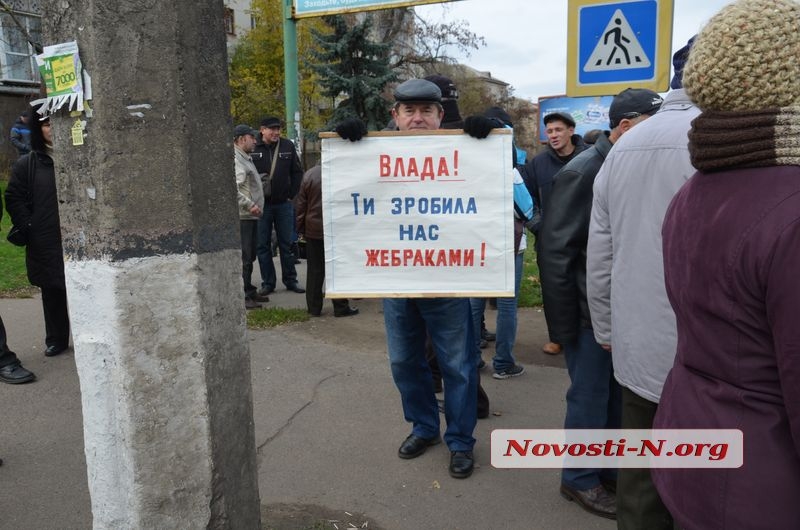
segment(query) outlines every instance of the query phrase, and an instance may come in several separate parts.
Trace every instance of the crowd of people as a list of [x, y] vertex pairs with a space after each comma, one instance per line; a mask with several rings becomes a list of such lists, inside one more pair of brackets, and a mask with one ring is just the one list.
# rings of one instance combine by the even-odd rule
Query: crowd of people
[[[744, 436], [744, 466], [732, 469], [562, 469], [560, 494], [592, 514], [617, 520], [618, 528], [799, 528], [800, 512], [792, 501], [800, 486], [800, 422], [794, 386], [798, 355], [794, 308], [800, 295], [793, 273], [800, 264], [800, 174], [796, 142], [800, 90], [798, 68], [800, 5], [790, 0], [740, 0], [724, 8], [672, 58], [675, 72], [666, 99], [646, 89], [627, 89], [614, 96], [609, 112], [609, 127], [584, 143], [568, 113], [556, 113], [543, 117], [549, 141], [545, 151], [516, 169], [536, 203], [536, 214], [525, 223], [534, 233], [550, 341], [545, 352], [564, 355], [570, 378], [565, 429], [740, 429]], [[426, 338], [431, 346], [444, 382], [445, 441], [451, 453], [450, 474], [456, 478], [470, 477], [480, 356], [476, 347], [477, 319], [465, 320], [473, 309], [459, 298], [395, 298], [383, 301], [391, 371], [412, 433], [398, 447], [399, 458], [416, 458], [442, 439], [436, 410], [434, 370], [425, 361]], [[442, 128], [446, 93], [436, 83], [414, 78], [397, 86], [392, 116], [398, 130]], [[486, 114], [464, 119], [464, 132], [480, 139], [503, 122]], [[366, 132], [358, 123], [344, 123], [336, 129], [341, 137], [358, 142]]]
[[[725, 7], [673, 57], [674, 75], [666, 98], [647, 89], [627, 88], [612, 99], [607, 130], [593, 131], [589, 143], [576, 133], [574, 117], [561, 111], [543, 117], [549, 144], [529, 161], [515, 146], [511, 153], [514, 170], [515, 296], [497, 300], [496, 335], [484, 330], [485, 299], [458, 297], [383, 299], [383, 310], [390, 369], [410, 432], [398, 447], [398, 458], [413, 460], [444, 440], [450, 452], [449, 475], [460, 480], [473, 475], [476, 420], [488, 414], [488, 397], [480, 385], [481, 351], [488, 336], [496, 342], [491, 375], [501, 380], [522, 376], [526, 369], [515, 360], [516, 310], [527, 230], [533, 232], [550, 342], [542, 347], [547, 354], [563, 354], [571, 382], [566, 394], [565, 429], [741, 429], [744, 434], [744, 465], [737, 469], [562, 469], [560, 495], [594, 515], [614, 519], [623, 529], [718, 528], [800, 528], [800, 513], [794, 500], [800, 489], [800, 404], [792, 378], [800, 373], [800, 338], [795, 323], [800, 287], [793, 274], [800, 269], [800, 150], [797, 138], [800, 91], [800, 4], [792, 0], [739, 0]], [[294, 144], [281, 136], [281, 119], [267, 116], [257, 131], [244, 124], [233, 129], [234, 161], [241, 229], [243, 294], [246, 309], [261, 308], [279, 283], [272, 253], [273, 230], [280, 257], [281, 281], [287, 290], [306, 294], [308, 314], [322, 315], [325, 268], [320, 164], [304, 172]], [[58, 355], [70, 345], [49, 122], [36, 120], [29, 127], [30, 148], [14, 165], [5, 200], [14, 225], [25, 230], [28, 280], [41, 288], [46, 330], [45, 355]], [[483, 140], [496, 128], [514, 127], [508, 114], [497, 106], [463, 120], [457, 106], [458, 92], [451, 79], [436, 75], [402, 82], [395, 88], [390, 129], [409, 132], [461, 127], [470, 136]], [[0, 319], [0, 382], [25, 383], [35, 379], [6, 344], [5, 329]], [[299, 237], [306, 242], [308, 265], [305, 289], [300, 286], [292, 244]], [[369, 132], [354, 118], [335, 127], [340, 137], [357, 143]], [[360, 313], [345, 299], [332, 299], [333, 315], [340, 318]], [[258, 259], [262, 285], [252, 283], [253, 264]], [[442, 435], [440, 410], [447, 424]]]

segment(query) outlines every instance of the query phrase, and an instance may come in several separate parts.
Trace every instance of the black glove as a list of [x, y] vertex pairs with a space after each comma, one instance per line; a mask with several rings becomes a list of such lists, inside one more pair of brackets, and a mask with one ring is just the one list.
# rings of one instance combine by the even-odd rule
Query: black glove
[[359, 118], [351, 118], [343, 121], [335, 127], [335, 131], [341, 138], [355, 142], [361, 140], [367, 133], [366, 125]]
[[476, 116], [471, 116], [466, 118], [464, 124], [464, 131], [471, 136], [478, 139], [482, 139], [487, 137], [493, 128], [503, 127], [503, 126], [495, 119], [478, 115]]

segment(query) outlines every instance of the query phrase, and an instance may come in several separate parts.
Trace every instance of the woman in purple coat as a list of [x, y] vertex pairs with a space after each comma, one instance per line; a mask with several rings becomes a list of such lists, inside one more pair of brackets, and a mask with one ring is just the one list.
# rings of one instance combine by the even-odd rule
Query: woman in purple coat
[[682, 529], [800, 529], [800, 166], [800, 4], [790, 0], [740, 0], [719, 12], [701, 32], [688, 59], [683, 79], [686, 92], [702, 111], [688, 136], [692, 163], [699, 170], [675, 196], [664, 222], [663, 234], [666, 289], [677, 318], [678, 340], [676, 360], [665, 385], [655, 422], [655, 428], [741, 429], [744, 436], [743, 466], [736, 469], [654, 469], [651, 474], [665, 504]]

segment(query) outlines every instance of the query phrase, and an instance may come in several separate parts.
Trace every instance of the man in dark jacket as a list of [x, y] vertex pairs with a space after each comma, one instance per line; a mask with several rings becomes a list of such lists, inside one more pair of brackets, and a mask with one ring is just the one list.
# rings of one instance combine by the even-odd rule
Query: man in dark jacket
[[[570, 161], [554, 178], [548, 213], [543, 220], [540, 232], [541, 244], [545, 251], [538, 256], [545, 315], [552, 340], [564, 346], [565, 358], [571, 382], [567, 395], [566, 429], [619, 429], [621, 410], [621, 389], [614, 379], [611, 355], [594, 340], [586, 291], [586, 252], [592, 204], [594, 180], [614, 142], [634, 126], [658, 111], [663, 100], [656, 93], [645, 89], [626, 89], [613, 99], [609, 112], [611, 131], [605, 131], [593, 146]], [[602, 483], [615, 483], [615, 470], [565, 468], [562, 472], [561, 494], [591, 513], [608, 518], [616, 518], [616, 504], [613, 492], [607, 491]]]
[[[321, 166], [317, 164], [305, 173], [298, 195], [295, 200], [296, 212], [296, 229], [298, 234], [302, 234], [306, 240], [307, 264], [306, 299], [308, 313], [314, 316], [320, 316], [323, 305], [323, 289], [325, 277], [325, 266], [324, 237], [322, 211], [322, 197]], [[350, 306], [347, 298], [334, 298], [332, 302], [335, 317], [344, 317], [357, 315], [359, 310]]]
[[[549, 205], [549, 199], [555, 174], [572, 159], [587, 148], [581, 136], [574, 133], [576, 123], [569, 114], [558, 112], [545, 115], [544, 121], [548, 138], [548, 144], [545, 150], [528, 161], [521, 171], [523, 179], [543, 218]], [[534, 233], [538, 233], [541, 224], [532, 226]]]
[[[545, 115], [544, 120], [548, 141], [548, 145], [544, 152], [537, 155], [521, 168], [520, 172], [527, 187], [537, 206], [538, 220], [533, 221], [531, 229], [536, 236], [536, 243], [537, 261], [543, 250], [539, 236], [541, 221], [549, 207], [549, 199], [555, 174], [578, 154], [587, 148], [581, 136], [574, 133], [576, 123], [570, 114], [556, 112]], [[551, 337], [551, 342], [546, 343], [543, 347], [544, 354], [556, 355], [561, 352], [561, 345]]]
[[303, 176], [303, 169], [294, 144], [290, 141], [280, 136], [282, 127], [280, 119], [276, 117], [268, 117], [261, 121], [260, 134], [252, 158], [264, 184], [265, 206], [258, 228], [259, 235], [257, 253], [262, 280], [262, 286], [258, 294], [267, 295], [274, 291], [277, 283], [277, 276], [271, 253], [272, 230], [274, 226], [279, 245], [282, 274], [282, 281], [288, 290], [300, 293], [306, 292], [298, 283], [294, 256], [291, 251], [291, 239], [295, 221], [292, 200], [298, 192]]

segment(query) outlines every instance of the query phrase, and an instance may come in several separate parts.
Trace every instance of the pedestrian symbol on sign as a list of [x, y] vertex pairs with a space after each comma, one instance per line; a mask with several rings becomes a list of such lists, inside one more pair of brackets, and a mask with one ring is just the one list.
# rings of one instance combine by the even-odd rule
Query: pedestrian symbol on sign
[[635, 68], [648, 68], [651, 63], [629, 23], [621, 10], [617, 9], [611, 18], [588, 60], [583, 67], [583, 71], [588, 72], [619, 70]]

